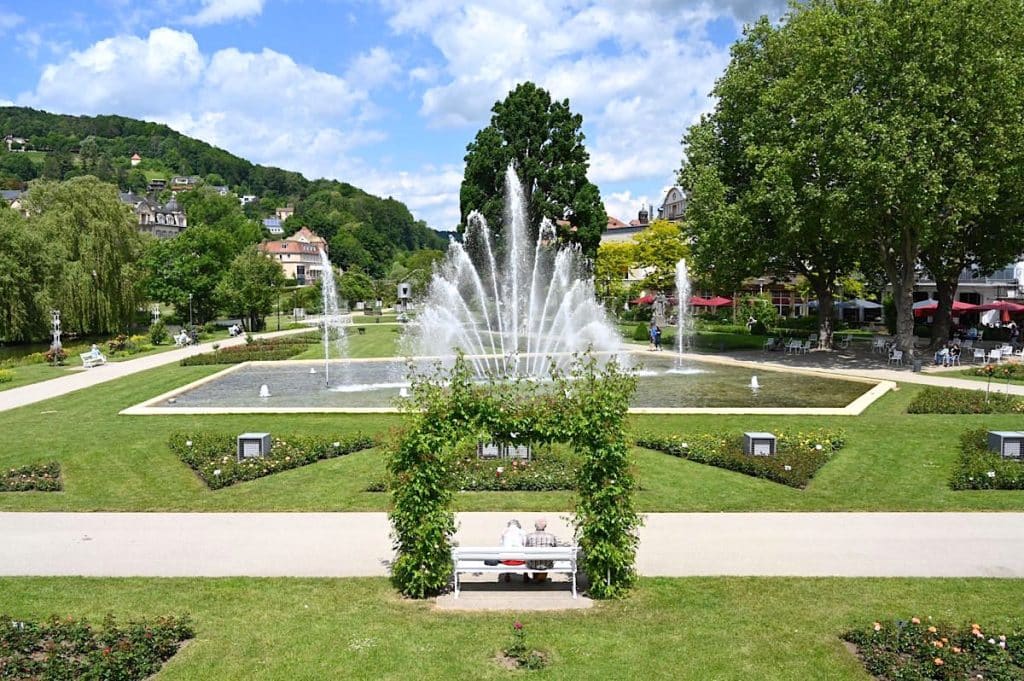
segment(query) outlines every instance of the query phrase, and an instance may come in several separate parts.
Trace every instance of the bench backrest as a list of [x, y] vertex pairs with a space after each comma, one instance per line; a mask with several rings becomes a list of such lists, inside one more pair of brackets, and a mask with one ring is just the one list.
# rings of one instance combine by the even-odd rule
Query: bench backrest
[[578, 552], [579, 548], [574, 546], [560, 547], [454, 547], [452, 551], [453, 559], [459, 560], [575, 560]]

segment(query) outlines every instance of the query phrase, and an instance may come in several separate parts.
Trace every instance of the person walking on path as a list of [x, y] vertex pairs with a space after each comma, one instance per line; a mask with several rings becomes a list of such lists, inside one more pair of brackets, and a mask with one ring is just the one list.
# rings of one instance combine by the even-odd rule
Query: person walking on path
[[654, 349], [658, 351], [662, 350], [661, 343], [662, 331], [659, 325], [655, 325], [654, 330]]

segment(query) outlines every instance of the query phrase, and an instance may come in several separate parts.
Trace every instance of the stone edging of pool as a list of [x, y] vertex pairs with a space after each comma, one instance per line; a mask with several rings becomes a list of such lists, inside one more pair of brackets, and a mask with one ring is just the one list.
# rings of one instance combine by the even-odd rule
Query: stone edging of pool
[[[769, 372], [799, 374], [869, 384], [871, 388], [844, 407], [638, 407], [628, 409], [631, 414], [689, 415], [699, 414], [744, 415], [808, 415], [853, 416], [859, 415], [889, 390], [898, 390], [898, 385], [893, 381], [838, 374], [827, 371], [795, 367], [770, 367], [763, 364], [712, 355], [682, 353], [683, 358], [707, 363], [743, 367]], [[280, 365], [281, 362], [243, 362], [229, 367], [120, 411], [121, 415], [181, 415], [248, 414], [327, 413], [380, 414], [400, 413], [399, 409], [392, 407], [178, 407], [156, 406], [204, 384], [215, 380], [249, 365]], [[677, 356], [677, 353], [651, 351], [629, 347], [630, 354], [657, 356]], [[392, 361], [396, 358], [354, 358], [340, 361], [357, 362]], [[323, 360], [283, 360], [318, 365]]]

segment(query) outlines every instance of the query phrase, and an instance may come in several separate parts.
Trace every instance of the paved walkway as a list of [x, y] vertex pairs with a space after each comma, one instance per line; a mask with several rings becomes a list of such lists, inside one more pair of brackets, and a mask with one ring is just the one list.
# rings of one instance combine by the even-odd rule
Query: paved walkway
[[[245, 335], [237, 337], [207, 342], [192, 346], [162, 352], [135, 359], [113, 362], [93, 368], [70, 372], [63, 376], [0, 392], [0, 412], [63, 395], [143, 371], [177, 362], [184, 358], [205, 352], [211, 352], [215, 343], [222, 347], [228, 347], [245, 343]], [[308, 332], [312, 329], [302, 328], [262, 334], [257, 334], [256, 338], [269, 338]]]
[[[253, 576], [340, 577], [385, 575], [393, 555], [385, 513], [166, 514], [162, 513], [0, 513], [0, 575], [175, 576]], [[756, 576], [933, 577], [989, 577], [1024, 578], [1024, 513], [723, 513], [719, 514], [649, 514], [641, 531], [637, 567], [644, 576], [744, 575]], [[494, 545], [508, 518], [515, 516], [528, 528], [541, 513], [461, 513], [456, 541], [464, 545]], [[546, 516], [557, 537], [570, 537], [565, 518], [553, 513]]]

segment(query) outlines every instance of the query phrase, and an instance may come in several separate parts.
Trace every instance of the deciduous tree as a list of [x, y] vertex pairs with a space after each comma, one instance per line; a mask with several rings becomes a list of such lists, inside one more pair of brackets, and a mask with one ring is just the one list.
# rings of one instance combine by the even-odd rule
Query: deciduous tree
[[251, 331], [263, 329], [265, 317], [273, 311], [285, 281], [284, 273], [279, 263], [253, 247], [249, 247], [234, 259], [217, 288], [217, 294], [226, 310], [246, 320], [247, 328]]

